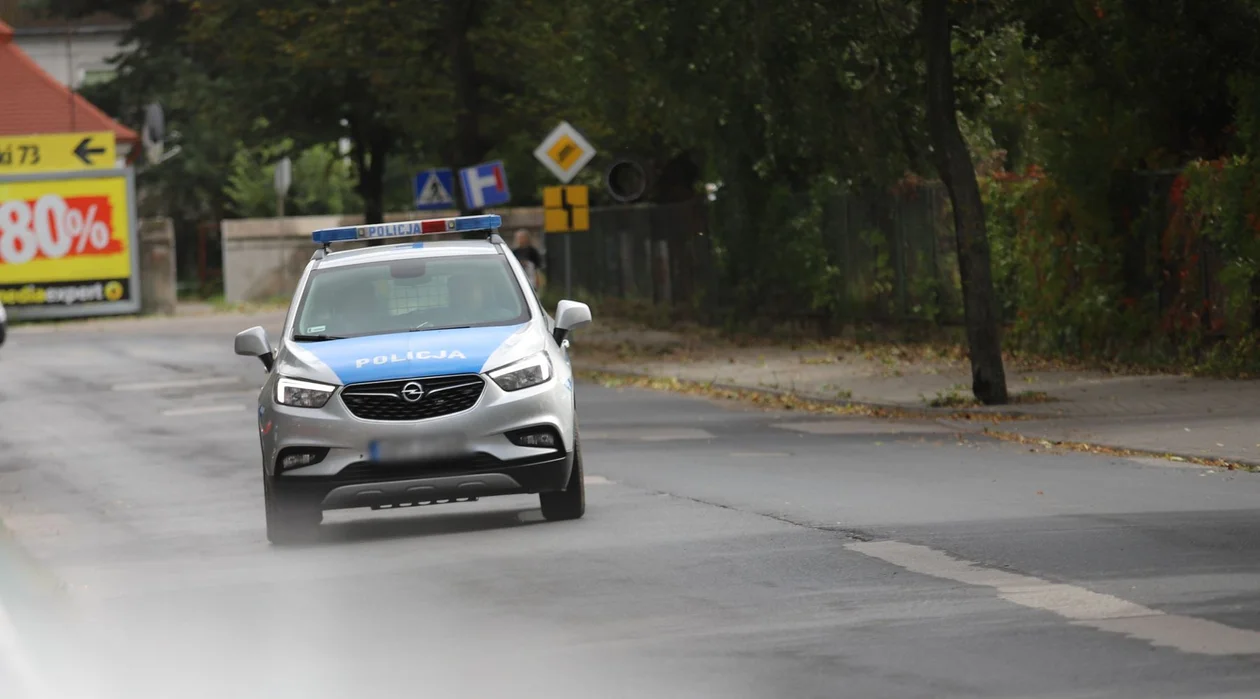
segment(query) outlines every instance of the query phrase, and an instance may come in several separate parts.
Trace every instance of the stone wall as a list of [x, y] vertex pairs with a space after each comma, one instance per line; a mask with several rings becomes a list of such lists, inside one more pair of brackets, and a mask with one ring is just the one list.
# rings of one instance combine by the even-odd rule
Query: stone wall
[[141, 219], [139, 229], [140, 251], [139, 279], [141, 298], [141, 314], [175, 314], [177, 302], [177, 288], [175, 256], [175, 237], [173, 224], [170, 218]]
[[[259, 219], [229, 219], [221, 222], [224, 289], [225, 300], [230, 303], [260, 302], [291, 296], [297, 282], [317, 247], [311, 241], [311, 232], [318, 229], [363, 224], [362, 216], [309, 216]], [[542, 245], [542, 209], [536, 207], [488, 210], [503, 217], [501, 235], [510, 245], [513, 231], [519, 228], [530, 229], [537, 244]], [[457, 216], [458, 211], [442, 212], [404, 212], [385, 215], [386, 222]], [[334, 246], [334, 250], [358, 247], [363, 243], [343, 243]], [[456, 236], [431, 236], [436, 239], [460, 237]]]

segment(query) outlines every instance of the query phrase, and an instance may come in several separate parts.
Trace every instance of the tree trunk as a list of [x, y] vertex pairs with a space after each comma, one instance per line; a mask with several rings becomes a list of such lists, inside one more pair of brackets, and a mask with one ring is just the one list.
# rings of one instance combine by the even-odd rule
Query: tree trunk
[[469, 38], [469, 32], [478, 25], [478, 0], [449, 0], [450, 20], [448, 27], [450, 42], [450, 53], [455, 102], [455, 130], [453, 164], [456, 175], [454, 196], [457, 200], [461, 215], [480, 214], [480, 210], [468, 209], [464, 195], [462, 178], [458, 177], [459, 168], [475, 165], [484, 154], [479, 127], [479, 84], [474, 62], [475, 58]]
[[948, 0], [923, 0], [922, 28], [927, 70], [927, 116], [935, 163], [950, 196], [953, 207], [965, 317], [973, 382], [972, 389], [976, 398], [988, 405], [1005, 404], [1008, 400], [993, 287], [989, 244], [987, 239], [984, 209], [971, 157], [957, 121], [951, 48], [952, 29], [948, 11]]
[[[364, 203], [364, 224], [370, 225], [384, 223], [384, 177], [387, 154], [392, 142], [392, 136], [385, 130], [367, 130], [356, 120], [351, 119], [350, 126], [352, 146], [351, 153], [358, 179], [357, 191]], [[383, 244], [378, 238], [367, 241], [368, 247]]]
[[390, 135], [382, 130], [373, 134], [369, 144], [370, 162], [368, 162], [366, 170], [361, 172], [361, 180], [360, 184], [364, 199], [366, 224], [378, 224], [384, 222], [384, 180], [387, 156], [391, 141]]

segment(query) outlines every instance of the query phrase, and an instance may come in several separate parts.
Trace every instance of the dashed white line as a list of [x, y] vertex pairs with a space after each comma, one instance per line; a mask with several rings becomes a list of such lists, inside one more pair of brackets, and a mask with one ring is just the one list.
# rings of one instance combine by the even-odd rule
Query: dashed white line
[[583, 439], [653, 441], [693, 440], [711, 439], [715, 436], [706, 430], [693, 428], [623, 428], [619, 429], [582, 431]]
[[207, 406], [173, 409], [162, 411], [162, 416], [173, 417], [190, 416], [221, 413], [242, 412], [248, 409], [248, 406], [238, 405], [212, 405]]
[[125, 392], [150, 391], [184, 388], [192, 388], [241, 383], [241, 379], [234, 377], [206, 377], [208, 378], [161, 381], [157, 382], [142, 382], [115, 384], [111, 390]]
[[1098, 593], [1075, 585], [1057, 584], [1038, 578], [981, 566], [928, 547], [893, 541], [847, 543], [846, 548], [896, 565], [909, 571], [971, 585], [995, 588], [998, 598], [1029, 608], [1050, 612], [1070, 620], [1074, 624], [1142, 640], [1156, 646], [1173, 648], [1184, 652], [1211, 655], [1260, 655], [1260, 632], [1232, 627], [1208, 620], [1162, 612], [1110, 595]]

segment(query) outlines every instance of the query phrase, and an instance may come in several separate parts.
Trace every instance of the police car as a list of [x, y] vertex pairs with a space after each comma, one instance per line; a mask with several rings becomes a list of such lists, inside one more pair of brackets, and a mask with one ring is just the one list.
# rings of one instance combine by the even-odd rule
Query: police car
[[[300, 279], [275, 348], [261, 326], [236, 335], [235, 353], [260, 358], [268, 375], [259, 397], [258, 424], [262, 455], [266, 523], [269, 541], [281, 544], [305, 539], [315, 532], [327, 509], [386, 508], [475, 500], [486, 496], [537, 493], [546, 520], [580, 519], [586, 507], [573, 377], [568, 354], [570, 332], [592, 322], [587, 304], [561, 300], [553, 318], [541, 305], [514, 254], [498, 234], [500, 216], [485, 215], [317, 230], [311, 237], [319, 246]], [[370, 239], [398, 239], [450, 232], [483, 232], [486, 239], [409, 242], [332, 251], [332, 243]]]

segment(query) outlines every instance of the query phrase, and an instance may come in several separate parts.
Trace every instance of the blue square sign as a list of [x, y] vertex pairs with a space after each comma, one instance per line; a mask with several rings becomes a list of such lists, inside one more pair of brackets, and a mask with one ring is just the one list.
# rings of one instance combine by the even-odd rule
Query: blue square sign
[[478, 210], [486, 207], [506, 205], [510, 200], [506, 171], [502, 161], [492, 161], [460, 170], [466, 208], [470, 210]]
[[454, 186], [454, 179], [452, 170], [448, 168], [440, 168], [423, 171], [414, 177], [414, 204], [416, 210], [445, 210], [458, 208], [453, 196]]

